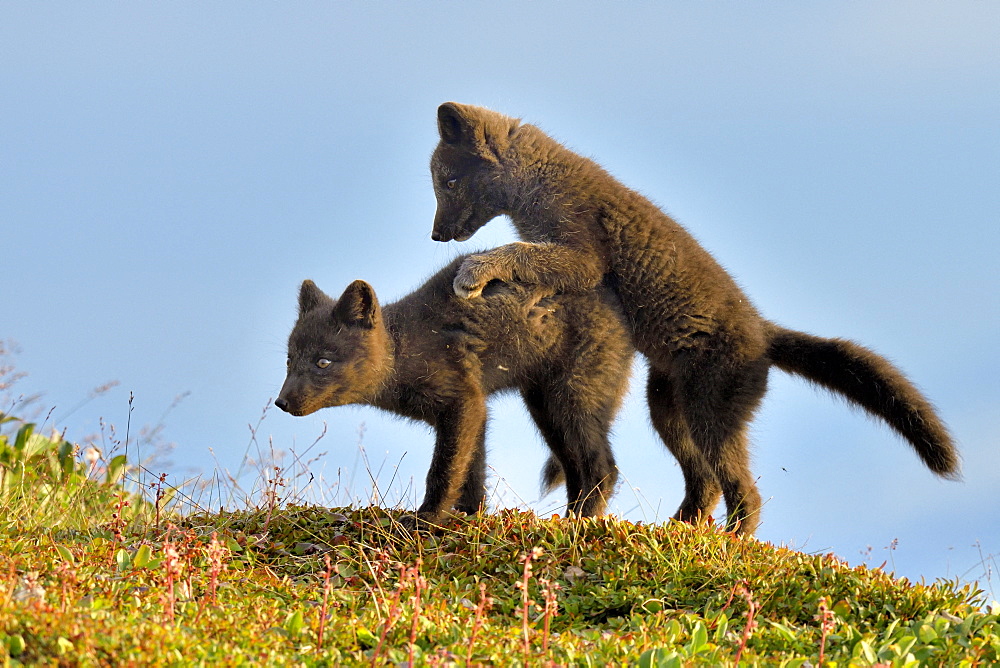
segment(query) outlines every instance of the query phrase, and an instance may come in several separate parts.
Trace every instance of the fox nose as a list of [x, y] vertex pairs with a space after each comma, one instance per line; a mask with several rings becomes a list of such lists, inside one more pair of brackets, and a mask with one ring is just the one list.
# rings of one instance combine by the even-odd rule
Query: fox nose
[[435, 231], [433, 231], [431, 235], [432, 240], [434, 241], [438, 241], [439, 242], [444, 240], [442, 236], [439, 232]]
[[287, 400], [281, 397], [274, 400], [275, 406], [284, 411], [288, 413], [289, 405]]

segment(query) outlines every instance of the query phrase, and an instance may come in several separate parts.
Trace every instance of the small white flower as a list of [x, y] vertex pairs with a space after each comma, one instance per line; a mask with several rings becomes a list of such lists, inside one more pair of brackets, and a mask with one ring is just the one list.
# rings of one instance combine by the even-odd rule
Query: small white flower
[[44, 602], [46, 591], [38, 582], [38, 572], [29, 572], [20, 578], [18, 585], [12, 596], [13, 602], [26, 603], [34, 601], [40, 603]]
[[100, 459], [102, 454], [100, 450], [92, 445], [83, 450], [83, 459], [93, 468]]

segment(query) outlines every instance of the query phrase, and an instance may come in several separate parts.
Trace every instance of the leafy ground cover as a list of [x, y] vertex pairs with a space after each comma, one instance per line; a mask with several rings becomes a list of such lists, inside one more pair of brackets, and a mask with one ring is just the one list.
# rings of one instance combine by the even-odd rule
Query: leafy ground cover
[[241, 510], [208, 512], [183, 507], [160, 477], [143, 486], [128, 482], [130, 468], [121, 455], [103, 463], [55, 434], [44, 437], [23, 421], [0, 415], [0, 623], [0, 656], [7, 665], [637, 665], [648, 666], [729, 665], [987, 666], [1000, 662], [1000, 609], [985, 609], [979, 591], [957, 582], [911, 583], [867, 567], [851, 567], [832, 555], [810, 555], [728, 535], [712, 526], [632, 523], [611, 518], [567, 520], [514, 511], [454, 519], [437, 531], [410, 535], [399, 527], [397, 510], [284, 505], [265, 490], [264, 503]]

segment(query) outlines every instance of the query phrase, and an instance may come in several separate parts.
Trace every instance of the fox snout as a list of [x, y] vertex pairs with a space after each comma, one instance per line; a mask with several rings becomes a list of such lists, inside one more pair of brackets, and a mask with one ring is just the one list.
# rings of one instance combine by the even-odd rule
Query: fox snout
[[302, 410], [298, 403], [280, 394], [274, 401], [275, 406], [285, 412], [293, 415], [300, 416], [305, 414]]
[[295, 416], [303, 416], [315, 411], [315, 408], [309, 409], [309, 393], [305, 391], [301, 384], [291, 377], [287, 378], [274, 402], [275, 406], [283, 411]]
[[435, 217], [435, 219], [431, 235], [432, 240], [439, 242], [447, 242], [456, 239], [460, 241], [465, 240], [459, 238], [460, 234], [455, 225], [448, 222], [450, 217], [442, 215], [439, 207], [438, 213]]
[[453, 240], [461, 242], [470, 238], [486, 221], [480, 221], [475, 208], [466, 206], [459, 202], [442, 201], [439, 199], [432, 230], [431, 237], [435, 241], [445, 242]]
[[461, 242], [468, 240], [472, 235], [474, 233], [458, 230], [443, 230], [441, 226], [435, 225], [431, 235], [432, 240], [440, 242], [447, 242], [453, 240]]
[[308, 415], [319, 408], [308, 405], [308, 402], [302, 401], [301, 397], [297, 398], [280, 395], [274, 401], [275, 406], [285, 412], [298, 417]]
[[435, 241], [442, 242], [447, 242], [453, 240], [463, 242], [469, 239], [472, 235], [467, 233], [457, 234], [447, 234], [435, 232], [432, 232], [431, 238]]

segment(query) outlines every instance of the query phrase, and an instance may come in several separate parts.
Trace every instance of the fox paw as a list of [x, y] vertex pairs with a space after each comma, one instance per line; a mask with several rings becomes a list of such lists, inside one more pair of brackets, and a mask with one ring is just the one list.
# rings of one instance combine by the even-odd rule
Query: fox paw
[[473, 256], [466, 259], [459, 268], [453, 280], [453, 289], [456, 295], [465, 299], [472, 299], [480, 296], [491, 277], [485, 275], [485, 263], [477, 256]]
[[421, 512], [404, 515], [398, 521], [401, 529], [408, 533], [413, 533], [423, 531], [431, 531], [438, 527], [438, 523], [440, 519], [437, 513]]
[[460, 272], [453, 281], [453, 289], [456, 295], [464, 299], [471, 299], [481, 296], [486, 283], [478, 284], [469, 277], [463, 276]]

